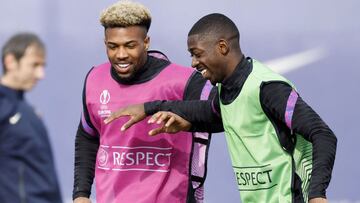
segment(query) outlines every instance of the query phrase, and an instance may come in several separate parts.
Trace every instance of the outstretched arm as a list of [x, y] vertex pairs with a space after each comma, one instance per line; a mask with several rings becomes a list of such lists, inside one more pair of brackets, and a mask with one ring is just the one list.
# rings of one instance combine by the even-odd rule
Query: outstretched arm
[[149, 116], [159, 111], [169, 111], [174, 113], [178, 115], [192, 124], [191, 130], [190, 128], [189, 131], [194, 132], [210, 132], [214, 133], [219, 132], [223, 132], [223, 127], [221, 118], [220, 113], [219, 102], [219, 98], [217, 94], [211, 99], [199, 101], [200, 100], [176, 101], [161, 101], [151, 102], [145, 103], [145, 110]]
[[212, 86], [209, 82], [204, 79], [201, 74], [195, 72], [189, 79], [183, 97], [183, 101], [156, 101], [148, 102], [143, 105], [142, 104], [132, 105], [118, 110], [105, 120], [106, 124], [121, 116], [129, 116], [128, 122], [123, 125], [121, 129], [123, 131], [130, 127], [134, 124], [159, 111], [170, 111], [178, 115], [191, 123], [192, 127], [188, 131], [197, 132], [223, 132], [223, 127], [220, 115], [219, 96], [217, 87]]
[[136, 123], [141, 121], [146, 118], [147, 114], [145, 113], [144, 104], [136, 104], [134, 105], [130, 105], [126, 107], [120, 109], [114, 112], [108, 117], [104, 120], [104, 123], [107, 124], [120, 117], [124, 116], [128, 116], [130, 117], [128, 121], [121, 127], [121, 131], [124, 131], [129, 128]]
[[182, 118], [176, 114], [172, 113], [173, 112], [160, 111], [155, 114], [149, 119], [148, 123], [152, 123], [163, 124], [158, 128], [152, 129], [149, 133], [149, 135], [156, 135], [160, 133], [176, 133], [182, 131], [188, 131], [191, 127], [191, 123]]
[[223, 128], [221, 118], [218, 113], [213, 110], [214, 103], [213, 105], [214, 100], [207, 100], [203, 101], [197, 100], [189, 100], [187, 101], [158, 101], [150, 102], [143, 104], [130, 105], [130, 106], [117, 110], [119, 111], [114, 112], [106, 119], [104, 121], [106, 124], [122, 116], [128, 116], [130, 117], [128, 121], [121, 128], [122, 132], [127, 129], [136, 123], [146, 118], [146, 116], [154, 114], [159, 111], [169, 111], [173, 112], [172, 117], [175, 117], [175, 113], [180, 118], [192, 124], [190, 128], [186, 131], [199, 132], [222, 132]]

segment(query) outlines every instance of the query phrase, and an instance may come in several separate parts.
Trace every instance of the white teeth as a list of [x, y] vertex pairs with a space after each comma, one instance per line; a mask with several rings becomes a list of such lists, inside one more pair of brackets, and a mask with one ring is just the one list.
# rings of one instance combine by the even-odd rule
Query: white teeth
[[121, 68], [125, 68], [130, 65], [128, 64], [119, 64], [117, 65]]
[[204, 76], [207, 71], [206, 69], [205, 69], [201, 71], [201, 74]]

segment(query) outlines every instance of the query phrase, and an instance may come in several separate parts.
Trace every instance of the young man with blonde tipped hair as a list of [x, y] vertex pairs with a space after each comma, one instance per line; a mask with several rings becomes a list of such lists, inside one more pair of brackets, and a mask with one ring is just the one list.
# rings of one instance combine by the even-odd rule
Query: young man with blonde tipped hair
[[216, 90], [193, 69], [180, 66], [169, 61], [162, 53], [149, 51], [150, 39], [147, 34], [151, 23], [151, 15], [147, 8], [141, 4], [129, 1], [121, 1], [110, 6], [101, 14], [100, 21], [105, 30], [105, 44], [109, 62], [93, 67], [86, 76], [83, 93], [83, 113], [76, 136], [75, 147], [75, 169], [73, 198], [75, 203], [90, 202], [89, 198], [94, 176], [96, 181], [96, 198], [98, 203], [115, 203], [120, 202], [131, 203], [176, 202], [182, 203], [203, 201], [203, 187], [206, 171], [206, 158], [208, 146], [210, 142], [210, 135], [206, 133], [192, 133], [182, 132], [175, 136], [161, 135], [157, 137], [150, 137], [147, 132], [152, 128], [144, 122], [138, 124], [124, 133], [118, 129], [125, 123], [125, 119], [120, 119], [106, 125], [103, 121], [114, 111], [125, 106], [155, 100], [179, 100], [206, 99], [216, 94]]

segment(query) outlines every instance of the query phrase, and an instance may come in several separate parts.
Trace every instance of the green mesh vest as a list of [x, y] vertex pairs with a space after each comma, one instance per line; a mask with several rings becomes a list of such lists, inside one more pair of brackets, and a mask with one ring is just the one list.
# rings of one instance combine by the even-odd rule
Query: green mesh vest
[[[241, 199], [243, 203], [285, 203], [293, 201], [293, 195], [291, 191], [294, 169], [302, 181], [302, 188], [305, 202], [307, 202], [308, 188], [312, 164], [312, 145], [300, 136], [296, 134], [296, 141], [295, 148], [292, 154], [288, 153], [281, 145], [278, 138], [276, 130], [271, 122], [262, 109], [260, 102], [260, 87], [263, 82], [270, 81], [283, 81], [293, 86], [290, 82], [283, 77], [275, 73], [257, 61], [253, 60], [253, 69], [244, 84], [240, 93], [232, 103], [225, 105], [220, 102], [221, 113], [229, 152], [231, 157], [233, 168]], [[221, 91], [221, 83], [218, 90]]]

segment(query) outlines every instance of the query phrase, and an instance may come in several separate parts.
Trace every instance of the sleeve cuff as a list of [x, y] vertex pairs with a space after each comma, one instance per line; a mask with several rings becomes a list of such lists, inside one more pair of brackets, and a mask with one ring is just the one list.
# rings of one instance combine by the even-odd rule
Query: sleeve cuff
[[84, 192], [80, 191], [73, 194], [73, 200], [74, 200], [79, 197], [84, 197], [89, 198], [90, 196], [90, 192], [88, 193], [89, 192]]
[[326, 200], [326, 196], [325, 192], [310, 192], [308, 198], [309, 200], [315, 198], [325, 198]]
[[161, 103], [162, 105], [163, 101], [151, 101], [153, 102], [148, 102], [144, 103], [144, 107], [145, 113], [147, 116], [152, 115], [159, 111], [160, 111]]

